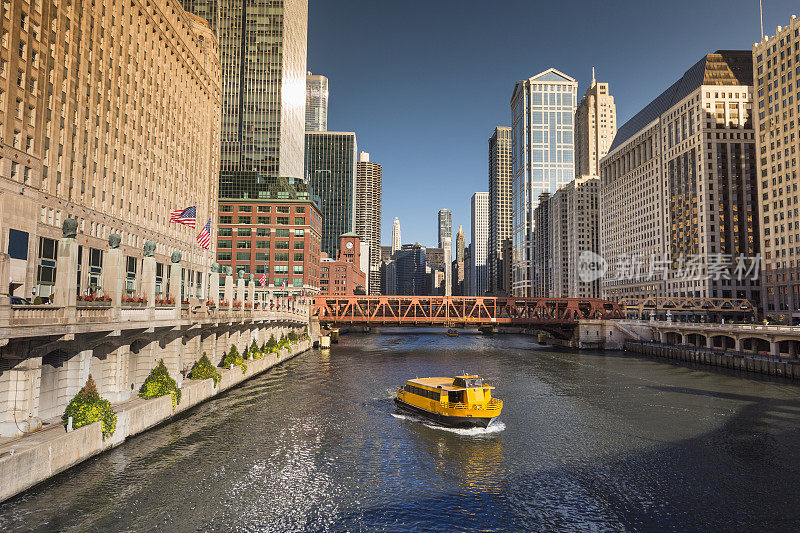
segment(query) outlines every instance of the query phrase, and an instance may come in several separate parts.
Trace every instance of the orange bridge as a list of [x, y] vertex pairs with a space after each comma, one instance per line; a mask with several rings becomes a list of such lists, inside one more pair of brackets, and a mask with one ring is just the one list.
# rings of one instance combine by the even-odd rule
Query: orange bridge
[[573, 329], [580, 319], [600, 319], [623, 318], [622, 310], [617, 303], [598, 299], [505, 298], [481, 297], [400, 296], [315, 296], [313, 315], [319, 318], [321, 324], [371, 326], [388, 326], [501, 327], [534, 327], [557, 333], [564, 333], [564, 328]]

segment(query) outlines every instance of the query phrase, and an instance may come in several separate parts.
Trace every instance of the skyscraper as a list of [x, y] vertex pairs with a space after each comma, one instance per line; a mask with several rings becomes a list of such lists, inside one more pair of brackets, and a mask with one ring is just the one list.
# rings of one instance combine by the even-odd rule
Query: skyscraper
[[475, 192], [471, 198], [471, 234], [472, 242], [470, 248], [471, 252], [470, 279], [470, 295], [477, 296], [483, 296], [488, 289], [488, 269], [487, 265], [489, 236], [489, 192]]
[[575, 178], [573, 125], [577, 96], [577, 81], [555, 69], [551, 68], [531, 78], [516, 83], [511, 99], [513, 160], [512, 199], [513, 276], [512, 291], [515, 296], [530, 296], [533, 287], [532, 250], [533, 213], [541, 193], [551, 192]]
[[452, 211], [449, 209], [441, 209], [438, 213], [438, 244], [439, 248], [444, 248], [444, 239], [447, 238], [452, 239]]
[[356, 232], [369, 247], [369, 269], [368, 274], [370, 294], [380, 295], [380, 245], [382, 198], [382, 166], [375, 162], [371, 162], [369, 153], [361, 152], [357, 164], [356, 193]]
[[182, 0], [185, 9], [207, 20], [218, 37], [222, 72], [222, 105], [221, 170], [255, 172], [265, 176], [302, 177], [304, 144], [306, 67], [307, 51], [308, 0], [286, 0], [279, 2], [272, 0]]
[[[760, 168], [768, 174], [759, 179], [756, 146], [756, 130], [763, 136], [768, 126], [756, 129], [753, 123], [753, 58], [750, 51], [723, 50], [705, 55], [673, 84], [620, 128], [607, 155], [600, 164], [600, 232], [601, 254], [610, 267], [601, 283], [601, 296], [607, 299], [665, 297], [718, 298], [746, 298], [757, 303], [761, 298], [759, 280], [734, 275], [737, 256], [756, 257], [760, 252], [758, 208], [763, 186], [772, 169]], [[769, 265], [770, 252], [768, 248], [764, 257]], [[775, 212], [775, 231], [779, 218]]]
[[488, 256], [488, 290], [494, 295], [510, 293], [510, 279], [505, 279], [503, 275], [503, 261], [508, 259], [503, 257], [503, 241], [511, 239], [511, 178], [513, 170], [512, 165], [512, 133], [510, 127], [497, 127], [489, 141], [489, 233]]
[[597, 176], [599, 171], [599, 162], [607, 153], [616, 134], [616, 109], [613, 97], [610, 93], [610, 87], [608, 83], [597, 83], [594, 77], [594, 68], [591, 85], [584, 95], [577, 109], [575, 117], [575, 159], [576, 177], [587, 176]]
[[401, 233], [399, 220], [396, 216], [393, 223], [391, 248], [392, 256], [399, 250], [401, 249]]
[[306, 78], [306, 101], [305, 130], [322, 132], [327, 131], [327, 119], [329, 90], [327, 77], [320, 75], [315, 75], [308, 71]]
[[306, 132], [305, 176], [315, 196], [319, 197], [322, 218], [322, 249], [331, 259], [339, 256], [340, 235], [355, 231], [356, 211], [357, 140], [354, 132]]
[[[764, 314], [785, 323], [796, 324], [800, 321], [800, 243], [797, 189], [800, 183], [798, 162], [796, 154], [800, 147], [800, 141], [795, 132], [797, 108], [800, 98], [795, 94], [796, 100], [792, 106], [792, 93], [798, 89], [792, 87], [792, 70], [798, 66], [796, 51], [800, 46], [800, 19], [792, 16], [787, 26], [777, 28], [774, 36], [766, 38], [753, 46], [752, 53], [755, 85], [753, 91], [757, 96], [757, 134], [756, 152], [761, 158], [758, 170], [758, 197], [765, 199], [761, 206], [762, 223], [759, 237], [763, 247], [764, 260], [761, 268]], [[720, 100], [713, 109], [718, 124], [724, 120], [732, 125], [741, 120], [730, 103], [726, 108]], [[753, 213], [749, 211], [735, 214], [747, 224]], [[724, 152], [716, 157], [728, 156]], [[735, 158], [737, 152], [729, 152]], [[749, 146], [746, 153], [750, 155]]]

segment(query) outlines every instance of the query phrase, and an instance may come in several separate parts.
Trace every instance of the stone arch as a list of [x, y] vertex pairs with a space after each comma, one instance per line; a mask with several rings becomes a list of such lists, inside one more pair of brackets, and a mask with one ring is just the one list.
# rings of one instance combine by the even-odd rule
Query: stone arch
[[683, 344], [683, 335], [676, 331], [666, 331], [662, 333], [662, 340], [665, 344], [678, 345]]
[[707, 336], [703, 333], [688, 333], [687, 336], [687, 344], [698, 347], [707, 347]]
[[735, 350], [737, 343], [735, 338], [729, 335], [725, 334], [718, 334], [710, 336], [710, 347], [715, 350]]
[[758, 354], [762, 353], [769, 354], [771, 351], [771, 342], [766, 338], [755, 336], [750, 336], [741, 338], [741, 351], [749, 353]]

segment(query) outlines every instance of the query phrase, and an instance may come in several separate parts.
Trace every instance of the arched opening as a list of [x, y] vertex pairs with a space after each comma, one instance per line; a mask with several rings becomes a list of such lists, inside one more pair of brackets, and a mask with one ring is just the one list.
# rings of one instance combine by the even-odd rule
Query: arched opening
[[712, 337], [712, 342], [711, 347], [715, 350], [724, 351], [731, 350], [735, 350], [736, 346], [735, 339], [729, 336], [725, 335], [717, 335]]
[[750, 338], [746, 338], [741, 340], [741, 350], [747, 353], [767, 355], [770, 353], [770, 343], [768, 340], [761, 338], [754, 337]]
[[687, 342], [691, 345], [697, 347], [706, 347], [706, 337], [704, 334], [696, 333], [690, 333], [687, 337]]
[[70, 354], [61, 350], [54, 350], [42, 357], [42, 365], [40, 381], [39, 406], [39, 417], [44, 420], [62, 415], [61, 408], [62, 404], [65, 405], [70, 399], [62, 398], [60, 388], [62, 384], [62, 378], [66, 383], [67, 364], [71, 358]]
[[682, 335], [676, 332], [670, 331], [662, 333], [662, 338], [664, 343], [672, 345], [678, 345], [682, 344], [683, 340]]
[[800, 353], [800, 341], [788, 339], [787, 340], [783, 340], [778, 343], [780, 355], [781, 357], [795, 359], [798, 357], [798, 353]]

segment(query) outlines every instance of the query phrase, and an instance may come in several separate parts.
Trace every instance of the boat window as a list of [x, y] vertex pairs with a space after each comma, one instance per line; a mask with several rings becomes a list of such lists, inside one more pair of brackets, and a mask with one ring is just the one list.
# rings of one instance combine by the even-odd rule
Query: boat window
[[469, 379], [465, 380], [466, 383], [466, 387], [482, 387], [483, 385], [482, 379], [478, 378], [479, 379]]
[[440, 391], [433, 391], [412, 385], [406, 384], [404, 388], [406, 392], [434, 400], [440, 401]]
[[463, 397], [464, 391], [448, 391], [448, 403], [465, 403]]

